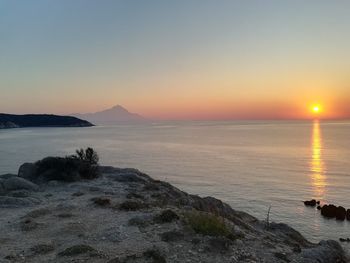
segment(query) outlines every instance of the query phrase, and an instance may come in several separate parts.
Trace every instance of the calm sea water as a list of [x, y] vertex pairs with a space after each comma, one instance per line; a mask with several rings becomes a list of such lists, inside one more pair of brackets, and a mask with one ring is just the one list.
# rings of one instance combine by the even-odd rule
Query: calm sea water
[[17, 172], [20, 164], [37, 160], [50, 155], [65, 155], [73, 153], [77, 147], [93, 146], [100, 154], [102, 164], [123, 167], [135, 167], [158, 179], [165, 180], [188, 192], [205, 196], [214, 196], [227, 202], [235, 209], [246, 211], [261, 219], [265, 218], [269, 206], [271, 205], [271, 220], [288, 223], [312, 241], [316, 242], [322, 239], [337, 239], [341, 237], [350, 237], [350, 223], [323, 219], [317, 210], [305, 207], [301, 201], [314, 198], [326, 203], [333, 203], [350, 209], [350, 122], [189, 122], [179, 123], [162, 122], [145, 125], [81, 128], [43, 128], [0, 130], [0, 173]]

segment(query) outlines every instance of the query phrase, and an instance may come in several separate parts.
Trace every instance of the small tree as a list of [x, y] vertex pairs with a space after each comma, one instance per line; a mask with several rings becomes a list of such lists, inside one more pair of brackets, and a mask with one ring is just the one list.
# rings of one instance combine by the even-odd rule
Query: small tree
[[85, 155], [86, 161], [93, 165], [97, 165], [99, 161], [99, 157], [97, 153], [95, 152], [93, 148], [88, 147], [85, 151]]
[[89, 147], [88, 148], [84, 150], [83, 148], [76, 150], [76, 157], [81, 160], [87, 162], [92, 165], [97, 165], [99, 161], [99, 157], [97, 153], [93, 148]]

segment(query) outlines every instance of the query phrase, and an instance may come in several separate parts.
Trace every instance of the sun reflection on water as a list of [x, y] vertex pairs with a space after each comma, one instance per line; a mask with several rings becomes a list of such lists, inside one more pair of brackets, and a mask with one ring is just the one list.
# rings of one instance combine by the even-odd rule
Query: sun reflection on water
[[326, 168], [323, 161], [322, 157], [323, 151], [322, 138], [319, 120], [315, 120], [313, 124], [312, 141], [312, 157], [310, 163], [310, 169], [313, 189], [316, 198], [322, 199], [325, 193], [326, 183], [326, 178], [325, 174]]

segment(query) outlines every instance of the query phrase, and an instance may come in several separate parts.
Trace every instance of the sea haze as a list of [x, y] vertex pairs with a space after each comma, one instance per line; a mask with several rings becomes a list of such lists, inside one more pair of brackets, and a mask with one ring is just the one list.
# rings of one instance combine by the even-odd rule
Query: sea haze
[[0, 130], [0, 173], [16, 173], [20, 164], [37, 160], [49, 155], [65, 155], [73, 153], [76, 148], [90, 146], [94, 147], [99, 153], [103, 164], [121, 167], [135, 167], [158, 179], [165, 180], [188, 192], [205, 196], [213, 196], [228, 202], [233, 208], [245, 211], [261, 219], [265, 218], [269, 206], [271, 205], [271, 220], [290, 224], [312, 241], [350, 236], [350, 223], [324, 219], [317, 210], [303, 206], [302, 200], [315, 198], [327, 203], [332, 203], [350, 208], [348, 201], [350, 194], [350, 122], [320, 122], [316, 121], [300, 122], [261, 121], [257, 122], [163, 122], [148, 124], [133, 125], [103, 126], [87, 128], [41, 128]]

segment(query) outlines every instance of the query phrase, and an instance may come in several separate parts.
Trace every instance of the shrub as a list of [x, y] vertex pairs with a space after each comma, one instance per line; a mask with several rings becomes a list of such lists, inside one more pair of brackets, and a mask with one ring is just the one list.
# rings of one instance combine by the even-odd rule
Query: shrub
[[216, 216], [208, 213], [200, 212], [192, 212], [188, 214], [187, 215], [187, 219], [189, 224], [193, 230], [197, 233], [205, 235], [214, 236], [224, 236], [228, 237], [232, 234], [231, 233], [225, 224], [223, 220]]
[[42, 179], [49, 181], [51, 180], [66, 181], [76, 181], [82, 178], [85, 179], [93, 179], [98, 177], [98, 162], [99, 158], [97, 153], [91, 148], [87, 148], [86, 150], [82, 149], [76, 151], [76, 155], [69, 156], [63, 157], [48, 157], [41, 160], [35, 163], [35, 165], [37, 168], [37, 176]]
[[38, 176], [48, 181], [52, 180], [67, 181], [74, 181], [79, 179], [79, 162], [72, 158], [68, 157], [62, 158], [64, 157], [47, 157], [35, 163], [37, 168], [37, 172]]
[[93, 148], [87, 147], [85, 150], [81, 148], [81, 149], [76, 150], [76, 155], [75, 157], [80, 160], [88, 163], [91, 165], [97, 165], [99, 161], [99, 157], [98, 155]]

